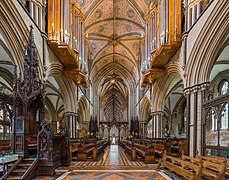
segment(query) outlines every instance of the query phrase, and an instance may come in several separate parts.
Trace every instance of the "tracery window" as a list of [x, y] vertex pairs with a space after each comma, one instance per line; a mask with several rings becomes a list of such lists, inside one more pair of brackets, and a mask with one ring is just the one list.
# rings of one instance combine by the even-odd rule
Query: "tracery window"
[[217, 130], [217, 120], [215, 111], [212, 109], [211, 112], [211, 117], [210, 115], [211, 121], [211, 130], [214, 130], [212, 131]]
[[221, 113], [221, 129], [228, 129], [228, 118], [229, 114], [228, 107], [228, 102], [224, 107], [223, 111]]
[[0, 140], [9, 140], [10, 136], [10, 120], [8, 112], [3, 108], [0, 107]]
[[220, 95], [223, 95], [227, 93], [228, 91], [228, 81], [223, 80], [223, 81], [224, 82], [220, 83], [219, 88]]
[[[221, 129], [228, 129], [228, 117], [229, 115], [228, 104], [229, 103], [225, 104], [221, 113]], [[219, 87], [219, 91], [220, 95], [224, 95], [228, 93], [228, 81], [224, 80], [220, 83]]]

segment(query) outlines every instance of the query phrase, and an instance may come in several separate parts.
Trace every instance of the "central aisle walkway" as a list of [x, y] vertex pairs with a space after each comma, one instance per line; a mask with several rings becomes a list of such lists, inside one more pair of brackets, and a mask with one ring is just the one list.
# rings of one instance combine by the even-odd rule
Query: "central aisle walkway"
[[[118, 180], [160, 180], [171, 179], [163, 173], [156, 171], [156, 165], [148, 165], [141, 161], [131, 161], [125, 153], [123, 149], [117, 145], [110, 145], [106, 150], [103, 156], [97, 161], [90, 160], [84, 161], [76, 161], [71, 163], [71, 166], [67, 167], [59, 167], [56, 171], [56, 177], [52, 179], [61, 180]], [[40, 178], [35, 178], [35, 180], [40, 180]]]
[[87, 160], [89, 161], [83, 161], [73, 162], [72, 165], [77, 166], [89, 168], [87, 167], [91, 166], [98, 167], [98, 166], [103, 169], [101, 166], [106, 166], [106, 170], [107, 169], [109, 165], [109, 168], [117, 168], [121, 166], [129, 166], [129, 168], [135, 167], [138, 166], [138, 167], [141, 166], [147, 167], [147, 166], [144, 162], [140, 161], [131, 161], [127, 156], [122, 148], [117, 145], [112, 145], [108, 147], [104, 154], [100, 159], [99, 161]]

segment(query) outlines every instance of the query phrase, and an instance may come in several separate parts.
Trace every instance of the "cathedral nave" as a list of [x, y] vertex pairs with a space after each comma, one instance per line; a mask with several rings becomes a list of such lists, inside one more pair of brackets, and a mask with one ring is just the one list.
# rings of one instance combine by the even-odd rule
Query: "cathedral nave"
[[229, 179], [229, 111], [228, 107], [229, 93], [229, 17], [228, 13], [229, 5], [226, 0], [0, 0], [0, 179], [86, 179], [110, 179], [147, 179], [151, 180], [174, 179], [213, 179], [218, 180]]

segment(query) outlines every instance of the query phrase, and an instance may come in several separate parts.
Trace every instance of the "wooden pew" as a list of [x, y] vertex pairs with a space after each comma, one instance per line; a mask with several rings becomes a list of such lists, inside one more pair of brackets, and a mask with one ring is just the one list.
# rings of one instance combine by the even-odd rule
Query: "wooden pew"
[[76, 159], [73, 157], [77, 156], [78, 150], [78, 145], [80, 144], [72, 143], [70, 145], [70, 159], [71, 161]]
[[144, 158], [145, 163], [155, 163], [155, 152], [154, 145], [152, 144], [148, 146], [139, 144], [138, 143], [134, 143], [134, 149], [136, 149], [136, 154]]
[[155, 158], [158, 159], [162, 158], [164, 150], [165, 150], [165, 145], [163, 144], [153, 144], [155, 151]]
[[198, 158], [202, 160], [202, 176], [208, 177], [209, 179], [220, 180], [225, 179], [226, 171], [226, 163], [227, 165], [226, 159], [221, 159], [220, 157], [204, 156], [197, 155], [196, 158]]
[[99, 140], [96, 144], [96, 146], [93, 150], [93, 159], [96, 160], [97, 160], [98, 156], [102, 153], [104, 153], [105, 150], [108, 145], [108, 142], [104, 140]]
[[181, 157], [182, 160], [190, 162], [194, 164], [199, 165], [201, 163], [201, 159], [197, 158], [190, 157], [185, 155], [183, 150]]
[[197, 180], [201, 179], [201, 173], [202, 171], [201, 164], [197, 165], [190, 162], [189, 162], [182, 160], [182, 159], [167, 155], [165, 150], [163, 157], [163, 158], [159, 160], [158, 167], [159, 168], [163, 167], [174, 173], [175, 173], [182, 177], [182, 179]]
[[89, 158], [90, 155], [93, 155], [93, 149], [95, 148], [95, 144], [94, 143], [90, 143], [85, 145], [84, 146], [81, 142], [78, 146], [77, 160], [87, 160], [85, 159]]
[[[225, 174], [228, 179], [229, 179], [229, 159], [228, 158], [218, 157], [220, 156], [216, 156], [206, 155], [208, 156], [203, 156], [209, 159], [211, 159], [216, 162], [218, 161], [218, 162], [219, 164], [225, 161], [226, 165], [226, 173]], [[214, 160], [218, 160], [216, 161]]]
[[121, 147], [124, 149], [125, 153], [129, 155], [130, 156], [132, 160], [136, 160], [137, 155], [136, 154], [136, 150], [133, 146], [133, 143], [131, 141], [127, 140], [124, 140], [120, 142]]

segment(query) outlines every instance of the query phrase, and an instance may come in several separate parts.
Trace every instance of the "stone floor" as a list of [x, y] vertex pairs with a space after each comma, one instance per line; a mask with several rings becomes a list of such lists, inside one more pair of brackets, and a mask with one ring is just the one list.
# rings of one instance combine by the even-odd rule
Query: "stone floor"
[[37, 179], [46, 180], [52, 180], [50, 179], [61, 180], [63, 179], [66, 180], [115, 180], [161, 180], [170, 179], [165, 173], [156, 171], [156, 164], [146, 164], [140, 160], [135, 161], [131, 161], [129, 157], [125, 153], [123, 149], [117, 145], [112, 145], [107, 148], [103, 156], [97, 161], [90, 160], [86, 161], [76, 161], [71, 163], [71, 166], [67, 167], [60, 167], [56, 169], [56, 173], [55, 177], [37, 177], [33, 180], [39, 180]]

